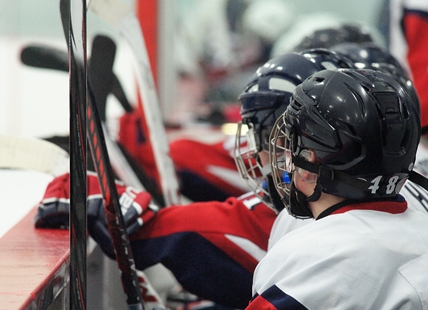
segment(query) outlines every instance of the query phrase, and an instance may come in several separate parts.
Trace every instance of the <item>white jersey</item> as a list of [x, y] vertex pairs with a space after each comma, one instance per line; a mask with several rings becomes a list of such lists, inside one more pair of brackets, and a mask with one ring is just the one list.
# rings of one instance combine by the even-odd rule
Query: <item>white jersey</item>
[[346, 206], [330, 215], [289, 233], [275, 243], [258, 265], [254, 275], [253, 292], [257, 297], [249, 304], [249, 309], [264, 307], [268, 309], [286, 309], [291, 306], [299, 309], [428, 309], [428, 217], [423, 216], [418, 212], [407, 208], [404, 202], [366, 203]]
[[288, 233], [306, 225], [314, 222], [314, 219], [297, 219], [290, 215], [288, 213], [286, 209], [283, 209], [278, 215], [272, 227], [271, 232], [269, 237], [268, 248], [268, 252], [272, 248], [275, 243]]
[[[428, 273], [421, 273], [420, 270], [428, 270], [428, 228], [428, 192], [416, 184], [407, 181], [400, 193], [408, 202], [409, 210], [399, 215], [384, 212], [364, 211], [358, 210], [328, 217], [319, 221], [311, 219], [303, 220], [296, 219], [283, 210], [276, 219], [269, 238], [268, 254], [260, 263], [256, 270], [253, 286], [253, 294], [260, 295], [275, 292], [281, 296], [289, 295], [298, 301], [295, 307], [302, 305], [310, 309], [334, 309], [359, 308], [390, 309], [404, 301], [402, 309], [421, 309], [421, 301], [409, 283], [413, 282], [426, 290], [420, 292], [428, 295]], [[428, 175], [428, 149], [422, 142], [417, 153], [415, 169], [422, 174]], [[410, 240], [416, 240], [419, 244], [411, 245], [421, 253], [406, 253]], [[414, 220], [414, 224], [409, 225], [410, 230], [396, 230], [396, 227], [405, 226]], [[342, 261], [345, 255], [348, 255], [354, 259]], [[421, 256], [415, 262], [411, 262], [417, 255]], [[257, 304], [254, 309], [267, 305]], [[394, 252], [401, 253], [394, 259]], [[382, 242], [382, 246], [378, 248], [378, 242]], [[381, 294], [371, 294], [378, 290]], [[419, 280], [412, 277], [422, 276]], [[388, 219], [393, 218], [396, 224]], [[424, 294], [426, 303], [428, 296]], [[306, 276], [312, 280], [306, 281]]]
[[[400, 192], [400, 193], [408, 202], [409, 208], [421, 211], [424, 215], [428, 216], [428, 191], [417, 185], [409, 181], [407, 181]], [[427, 143], [424, 137], [423, 139], [418, 148], [416, 156], [415, 166], [414, 170], [418, 172], [428, 178], [428, 148], [426, 145]]]

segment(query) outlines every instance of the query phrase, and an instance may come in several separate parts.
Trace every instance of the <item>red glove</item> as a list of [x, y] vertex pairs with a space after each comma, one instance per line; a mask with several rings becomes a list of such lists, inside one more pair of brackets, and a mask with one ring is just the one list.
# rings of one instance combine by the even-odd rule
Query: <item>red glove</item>
[[[69, 228], [70, 187], [69, 176], [68, 173], [54, 179], [48, 186], [43, 199], [38, 207], [38, 212], [35, 218], [35, 226], [38, 228]], [[151, 195], [143, 191], [138, 191], [117, 181], [116, 184], [125, 225], [128, 235], [135, 233], [142, 225], [152, 219], [158, 210], [158, 207], [151, 203]], [[88, 172], [87, 182], [88, 186], [87, 211], [88, 217], [88, 230], [93, 239], [98, 243], [106, 254], [114, 259], [115, 256], [110, 236], [107, 225], [103, 201], [100, 188], [98, 183], [98, 179], [94, 173]]]

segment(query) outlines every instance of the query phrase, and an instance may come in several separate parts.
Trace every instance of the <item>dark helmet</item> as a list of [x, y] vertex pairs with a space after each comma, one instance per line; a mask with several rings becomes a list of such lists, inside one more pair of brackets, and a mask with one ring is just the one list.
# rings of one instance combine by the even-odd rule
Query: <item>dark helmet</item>
[[[235, 148], [235, 159], [240, 175], [254, 192], [263, 191], [261, 175], [266, 176], [270, 174], [270, 167], [261, 167], [258, 157], [258, 153], [263, 150], [269, 151], [269, 137], [272, 127], [279, 116], [285, 111], [295, 87], [300, 84], [303, 80], [316, 72], [330, 68], [351, 68], [353, 64], [340, 54], [323, 49], [314, 49], [299, 53], [289, 53], [273, 58], [260, 67], [251, 78], [238, 98], [241, 103], [241, 112], [242, 120], [238, 127]], [[241, 139], [244, 135], [245, 124], [249, 131], [246, 135], [247, 141], [247, 147], [243, 148]], [[263, 194], [269, 196], [267, 192]]]
[[299, 51], [307, 49], [316, 48], [331, 48], [331, 47], [344, 42], [351, 42], [356, 43], [373, 42], [375, 41], [370, 32], [368, 28], [358, 24], [351, 24], [345, 23], [335, 27], [329, 27], [316, 30], [302, 39], [299, 44], [294, 47], [294, 51]]
[[[324, 70], [314, 74], [297, 87], [286, 111], [274, 126], [271, 141], [283, 141], [272, 148], [272, 174], [278, 192], [290, 207], [289, 212], [297, 217], [312, 217], [307, 201], [316, 201], [323, 192], [348, 199], [365, 200], [394, 197], [397, 195], [413, 167], [420, 135], [420, 122], [411, 99], [405, 90], [393, 77], [380, 71], [361, 69]], [[300, 168], [317, 175], [315, 191], [310, 197], [306, 197], [296, 189], [285, 172], [290, 172], [290, 159], [296, 169]], [[314, 164], [301, 158], [304, 150], [314, 152], [316, 160]], [[286, 156], [279, 154], [276, 148], [283, 149]]]
[[269, 150], [269, 143], [267, 139], [270, 133], [272, 127], [278, 117], [285, 111], [292, 93], [296, 86], [312, 74], [321, 70], [337, 68], [354, 68], [353, 62], [342, 55], [335, 52], [324, 49], [312, 49], [296, 53], [289, 53], [273, 58], [257, 69], [256, 73], [252, 76], [242, 92], [237, 99], [241, 101], [241, 109], [242, 123], [246, 124], [251, 123], [254, 127], [257, 151], [261, 151], [265, 144], [265, 150]]
[[397, 59], [392, 56], [387, 49], [379, 46], [373, 43], [365, 43], [361, 44], [351, 43], [342, 43], [331, 48], [331, 50], [335, 51], [351, 59], [357, 68], [379, 70], [392, 75], [408, 93], [413, 100], [419, 114], [420, 114], [420, 102], [415, 88], [413, 83], [406, 72]]

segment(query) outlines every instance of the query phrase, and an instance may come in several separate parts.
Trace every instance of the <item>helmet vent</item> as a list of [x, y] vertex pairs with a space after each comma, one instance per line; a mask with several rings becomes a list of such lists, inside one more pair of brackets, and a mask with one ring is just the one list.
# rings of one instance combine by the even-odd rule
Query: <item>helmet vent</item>
[[249, 93], [257, 92], [259, 88], [258, 84], [256, 84], [252, 85], [252, 86], [248, 88], [246, 92]]
[[293, 98], [290, 102], [289, 107], [291, 109], [292, 109], [297, 112], [297, 111], [301, 110], [303, 105], [297, 101], [297, 100]]
[[282, 78], [280, 78], [272, 77], [269, 81], [269, 89], [292, 93], [296, 87], [297, 86], [293, 83], [289, 81]]
[[324, 68], [327, 69], [336, 69], [339, 67], [334, 63], [329, 61], [325, 61], [321, 63]]
[[400, 108], [400, 103], [398, 98], [395, 93], [373, 93], [377, 100], [380, 113], [381, 113], [384, 125], [383, 126], [383, 143], [385, 152], [394, 154], [399, 154], [402, 150], [402, 141], [404, 137], [405, 133], [405, 127], [401, 118], [403, 114], [401, 113]]
[[314, 79], [317, 83], [321, 83], [326, 79], [323, 77], [315, 77]]

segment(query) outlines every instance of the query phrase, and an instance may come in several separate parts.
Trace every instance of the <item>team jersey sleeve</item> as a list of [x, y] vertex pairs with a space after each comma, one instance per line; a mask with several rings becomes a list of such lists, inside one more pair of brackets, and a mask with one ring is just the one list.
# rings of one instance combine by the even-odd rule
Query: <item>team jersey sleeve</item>
[[220, 141], [215, 143], [209, 143], [188, 139], [178, 139], [170, 143], [170, 153], [180, 180], [180, 193], [194, 201], [213, 201], [211, 200], [223, 201], [230, 197], [237, 197], [247, 192], [248, 188], [242, 181], [242, 179], [237, 169], [234, 157], [231, 153], [226, 139]]
[[269, 310], [286, 309], [303, 310], [308, 309], [305, 307], [292, 297], [288, 295], [281, 290], [275, 285], [274, 285], [266, 290], [260, 295], [256, 294], [251, 301], [246, 309], [247, 310], [255, 310], [262, 309]]
[[428, 47], [428, 40], [424, 39], [428, 33], [428, 4], [424, 1], [420, 1], [421, 5], [409, 6], [404, 8], [402, 24], [404, 29], [404, 33], [408, 47], [407, 58], [412, 74], [415, 86], [419, 96], [421, 104], [421, 114], [422, 126], [428, 125], [428, 75], [427, 71], [428, 61], [428, 55], [427, 51]]
[[254, 270], [259, 261], [265, 255], [270, 231], [276, 216], [274, 212], [263, 204], [254, 195], [238, 198], [230, 198], [223, 202], [213, 202], [195, 203], [184, 206], [174, 206], [162, 209], [157, 213], [156, 217], [135, 234], [131, 236], [131, 243], [137, 268], [143, 269], [160, 262], [172, 272], [183, 287], [189, 291], [203, 298], [211, 300], [219, 304], [240, 308], [245, 308], [251, 298], [252, 279]]
[[[237, 197], [247, 192], [248, 188], [242, 181], [240, 174], [237, 170], [234, 158], [232, 152], [234, 144], [230, 142], [230, 138], [226, 138], [214, 143], [207, 143], [191, 139], [176, 139], [169, 144], [170, 155], [175, 167], [177, 175], [180, 180], [180, 193], [194, 201], [213, 201], [211, 200], [223, 201], [232, 196]], [[118, 142], [139, 164], [150, 179], [156, 184], [157, 188], [161, 188], [159, 177], [156, 166], [156, 162], [148, 135], [148, 129], [144, 120], [144, 111], [141, 109], [136, 109], [132, 112], [125, 113], [120, 119]]]

